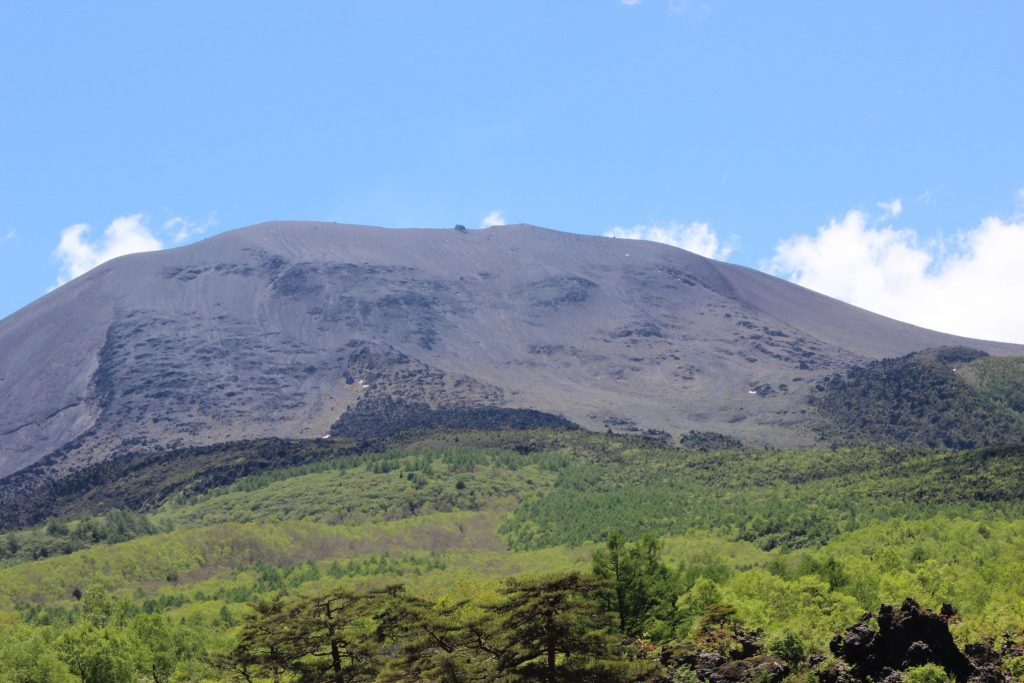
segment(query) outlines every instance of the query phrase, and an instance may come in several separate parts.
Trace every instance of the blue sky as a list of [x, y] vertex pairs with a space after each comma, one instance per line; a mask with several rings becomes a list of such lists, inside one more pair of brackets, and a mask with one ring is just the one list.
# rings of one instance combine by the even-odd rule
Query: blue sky
[[5, 316], [110, 254], [195, 241], [220, 231], [271, 219], [316, 219], [400, 227], [522, 221], [573, 232], [656, 238], [771, 272], [890, 315], [957, 333], [1024, 342], [1024, 289], [1013, 276], [1024, 257], [1024, 55], [1020, 42], [1024, 4], [1017, 2], [765, 2], [657, 0], [402, 2], [38, 2], [4, 0], [0, 7], [0, 316]]

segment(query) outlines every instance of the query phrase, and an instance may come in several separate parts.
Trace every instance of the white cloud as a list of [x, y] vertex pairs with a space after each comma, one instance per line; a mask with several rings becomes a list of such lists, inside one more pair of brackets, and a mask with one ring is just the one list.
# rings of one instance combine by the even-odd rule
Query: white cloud
[[485, 228], [495, 225], [503, 225], [507, 224], [505, 218], [500, 210], [494, 210], [489, 213], [481, 220], [480, 227]]
[[94, 240], [89, 240], [90, 225], [82, 224], [72, 225], [62, 231], [60, 242], [53, 253], [61, 263], [61, 272], [58, 278], [58, 286], [88, 271], [100, 264], [116, 257], [128, 254], [162, 249], [164, 245], [145, 224], [142, 213], [117, 218], [107, 227], [102, 236]]
[[639, 4], [640, 4], [641, 0], [620, 0], [620, 4], [628, 6], [635, 6]]
[[177, 216], [171, 218], [164, 222], [162, 227], [163, 231], [172, 233], [172, 239], [175, 244], [180, 244], [204, 233], [217, 223], [212, 214], [204, 223], [197, 223], [183, 217]]
[[658, 242], [681, 248], [706, 257], [721, 260], [726, 259], [734, 250], [732, 246], [722, 243], [716, 233], [710, 229], [708, 223], [693, 222], [689, 224], [671, 222], [664, 225], [640, 225], [629, 228], [615, 227], [605, 233], [605, 236], [630, 239], [637, 239]]
[[972, 337], [1024, 343], [1024, 317], [1019, 307], [1024, 300], [1024, 279], [1020, 275], [1020, 264], [1024, 262], [1024, 220], [1019, 216], [1009, 219], [987, 217], [976, 228], [959, 233], [951, 240], [922, 240], [916, 231], [872, 224], [872, 217], [860, 211], [850, 211], [840, 220], [832, 220], [813, 235], [801, 234], [778, 243], [772, 259], [764, 266], [768, 271], [809, 288], [887, 316], [932, 329]]
[[883, 210], [882, 220], [899, 217], [903, 211], [903, 207], [901, 199], [898, 198], [888, 202], [879, 202], [877, 206]]
[[16, 236], [16, 229], [11, 229], [6, 232], [0, 240], [1, 241], [6, 241], [13, 240]]
[[211, 214], [202, 224], [181, 216], [173, 216], [164, 221], [155, 231], [149, 227], [147, 219], [142, 213], [117, 218], [105, 229], [102, 235], [92, 240], [88, 239], [92, 227], [86, 224], [76, 224], [63, 229], [59, 243], [53, 254], [62, 264], [56, 287], [113, 258], [132, 253], [160, 250], [166, 247], [165, 239], [176, 245], [192, 240], [216, 225], [216, 218]]

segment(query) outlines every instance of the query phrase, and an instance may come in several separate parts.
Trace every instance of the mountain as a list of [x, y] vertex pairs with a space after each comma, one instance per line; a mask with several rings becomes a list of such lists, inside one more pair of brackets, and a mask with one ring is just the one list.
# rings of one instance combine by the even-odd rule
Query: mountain
[[123, 453], [263, 437], [314, 438], [331, 434], [357, 437], [368, 429], [484, 420], [489, 427], [577, 425], [596, 430], [722, 433], [751, 445], [811, 445], [829, 419], [808, 403], [821, 380], [877, 360], [942, 346], [967, 346], [997, 356], [1024, 355], [1020, 346], [957, 338], [884, 318], [748, 268], [722, 263], [662, 244], [570, 234], [520, 224], [479, 230], [392, 229], [314, 222], [273, 222], [228, 232], [186, 247], [128, 256], [105, 263], [0, 322], [0, 478], [39, 462], [54, 476]]

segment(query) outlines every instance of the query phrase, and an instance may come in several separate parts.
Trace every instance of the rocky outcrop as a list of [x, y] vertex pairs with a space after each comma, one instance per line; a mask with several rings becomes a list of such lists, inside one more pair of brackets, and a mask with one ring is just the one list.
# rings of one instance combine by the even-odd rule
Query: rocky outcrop
[[[908, 597], [899, 608], [883, 604], [876, 615], [865, 614], [860, 621], [832, 640], [830, 647], [833, 654], [849, 665], [849, 672], [839, 671], [834, 667], [818, 677], [824, 682], [835, 683], [842, 680], [868, 680], [897, 682], [903, 679], [899, 672], [930, 663], [940, 666], [959, 683], [1003, 683], [1009, 680], [1000, 668], [1002, 661], [1000, 654], [987, 644], [972, 644], [965, 646], [966, 654], [957, 647], [949, 630], [949, 622], [955, 618], [957, 612], [948, 604], [938, 613], [923, 608]], [[879, 626], [877, 632], [869, 625], [873, 617]]]
[[725, 663], [708, 673], [705, 679], [713, 683], [733, 683], [741, 681], [767, 681], [774, 683], [780, 681], [789, 674], [789, 666], [776, 657], [765, 655], [757, 655], [752, 657]]
[[[762, 633], [758, 630], [747, 630], [731, 619], [732, 608], [720, 607], [705, 618], [694, 640], [681, 646], [666, 648], [661, 654], [661, 662], [674, 676], [677, 671], [688, 669], [694, 671], [699, 679], [711, 683], [738, 683], [742, 681], [757, 681], [767, 683], [778, 683], [790, 673], [789, 665], [780, 659], [763, 653], [760, 640]], [[671, 677], [665, 680], [676, 680]]]

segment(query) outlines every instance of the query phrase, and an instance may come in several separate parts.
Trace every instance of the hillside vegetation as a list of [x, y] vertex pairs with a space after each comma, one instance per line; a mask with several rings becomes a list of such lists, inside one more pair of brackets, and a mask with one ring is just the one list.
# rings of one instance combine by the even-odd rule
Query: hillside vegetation
[[869, 363], [818, 382], [813, 402], [829, 422], [822, 430], [825, 437], [835, 443], [887, 445], [966, 449], [989, 445], [1024, 443], [1024, 357], [993, 358], [972, 348], [947, 347]]
[[[845, 448], [810, 451], [696, 451], [670, 447], [657, 440], [557, 430], [423, 434], [367, 451], [343, 442], [277, 444], [276, 463], [218, 485], [168, 487], [159, 500], [136, 496], [138, 511], [116, 510], [107, 496], [84, 497], [96, 512], [0, 533], [0, 681], [401, 680], [713, 680], [721, 668], [747, 671], [740, 678], [824, 680], [838, 671], [856, 681], [860, 666], [835, 655], [829, 642], [868, 611], [911, 597], [936, 612], [946, 602], [960, 610], [948, 624], [960, 649], [973, 642], [1007, 643], [1000, 672], [1016, 672], [1015, 646], [1024, 628], [1024, 491], [1020, 488], [1023, 448], [1011, 447], [964, 451]], [[540, 603], [560, 605], [550, 616], [566, 626], [550, 660], [542, 635], [522, 631], [510, 614], [534, 614]], [[305, 633], [303, 643], [331, 643], [330, 629], [348, 634], [338, 678], [332, 660], [290, 643], [267, 641], [269, 632]], [[107, 483], [128, 489], [150, 479], [141, 466]], [[724, 658], [714, 673], [703, 667], [712, 649]], [[429, 648], [422, 639], [427, 632], [444, 635]]]
[[977, 389], [983, 397], [997, 404], [1019, 413], [1024, 413], [1024, 357], [983, 357], [958, 368], [958, 377]]

